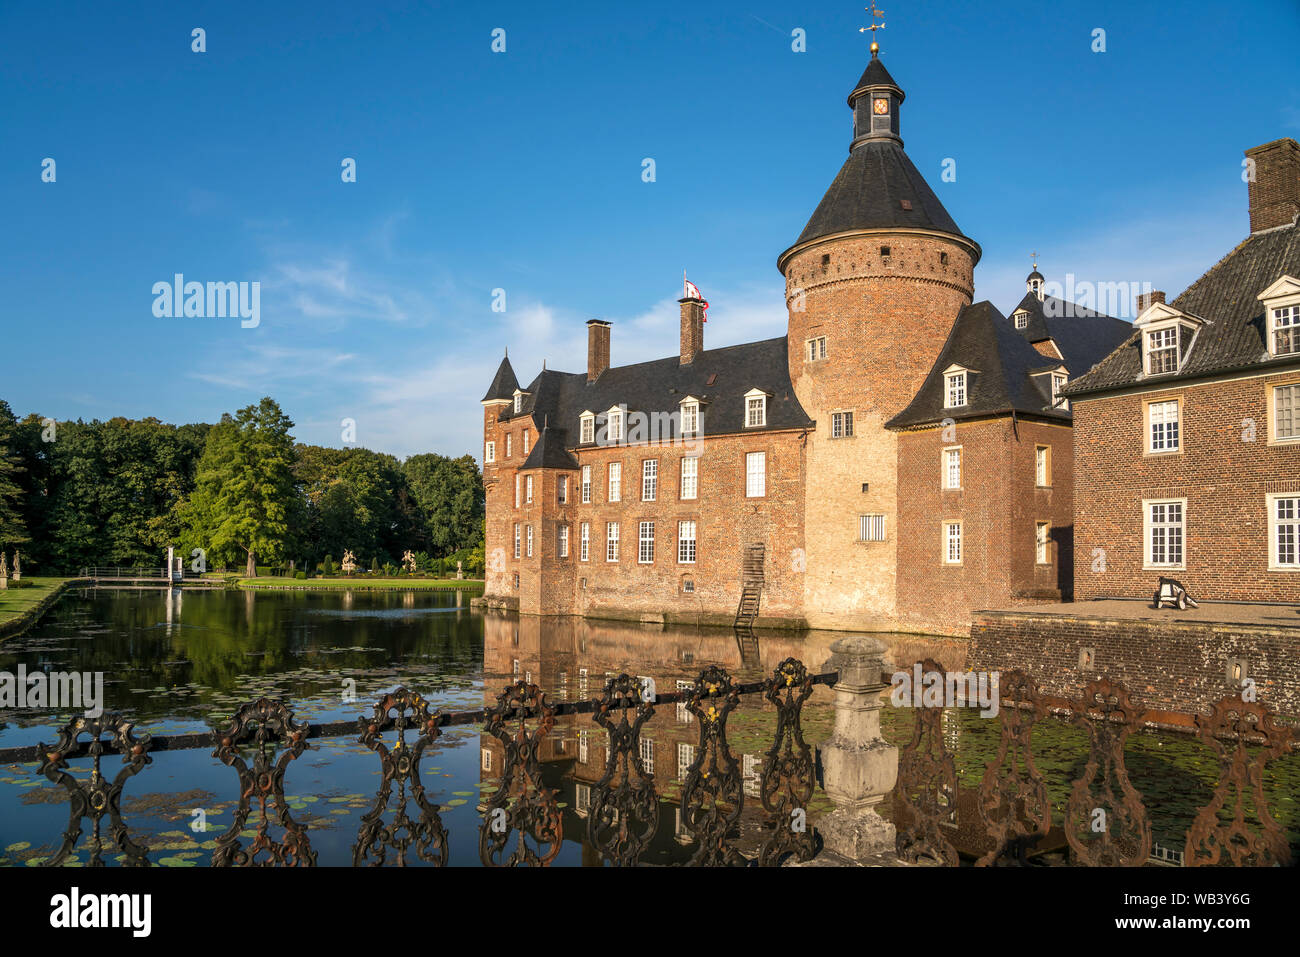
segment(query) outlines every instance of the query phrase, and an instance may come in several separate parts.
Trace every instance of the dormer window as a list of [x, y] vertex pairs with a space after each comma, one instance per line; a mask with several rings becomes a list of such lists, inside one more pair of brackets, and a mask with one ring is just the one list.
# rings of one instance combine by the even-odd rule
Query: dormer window
[[607, 411], [607, 426], [606, 435], [609, 442], [613, 443], [622, 442], [624, 434], [624, 415], [622, 407], [614, 407]]
[[1175, 326], [1146, 332], [1146, 370], [1148, 375], [1155, 375], [1176, 372], [1178, 368], [1179, 346], [1179, 328]]
[[516, 414], [520, 413], [522, 409], [522, 402], [524, 393], [518, 390], [514, 393], [513, 412]]
[[1051, 373], [1051, 398], [1053, 408], [1069, 409], [1069, 401], [1059, 397], [1059, 392], [1067, 384], [1068, 378], [1067, 373], [1057, 372]]
[[1276, 357], [1300, 355], [1300, 281], [1288, 275], [1284, 275], [1273, 283], [1257, 297], [1265, 306], [1267, 326], [1267, 347], [1270, 355]]
[[595, 415], [588, 411], [581, 414], [580, 419], [580, 444], [590, 444], [594, 442], [595, 430]]
[[750, 428], [762, 427], [766, 426], [767, 394], [756, 389], [747, 393], [745, 397], [745, 407], [746, 411], [745, 422], [745, 427]]
[[945, 408], [955, 408], [967, 405], [967, 370], [962, 370], [945, 372]]
[[689, 397], [680, 403], [681, 421], [681, 434], [687, 437], [699, 434], [699, 425], [700, 405], [698, 400]]
[[1029, 312], [1021, 310], [1014, 313], [1013, 317], [1015, 328], [1019, 329], [1023, 329], [1027, 328], [1029, 320]]

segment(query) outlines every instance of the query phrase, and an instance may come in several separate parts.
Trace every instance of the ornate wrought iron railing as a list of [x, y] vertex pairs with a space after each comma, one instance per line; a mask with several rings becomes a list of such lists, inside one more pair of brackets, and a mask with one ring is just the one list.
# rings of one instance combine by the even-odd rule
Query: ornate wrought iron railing
[[[317, 863], [309, 828], [294, 819], [285, 791], [285, 775], [315, 739], [351, 735], [380, 759], [381, 785], [351, 847], [354, 865], [455, 864], [441, 814], [419, 778], [423, 756], [448, 726], [479, 724], [505, 753], [499, 785], [480, 806], [478, 862], [487, 866], [547, 866], [557, 859], [563, 839], [562, 808], [541, 774], [539, 749], [561, 715], [587, 715], [608, 738], [604, 773], [595, 784], [586, 819], [587, 842], [611, 865], [641, 864], [658, 828], [661, 793], [641, 751], [642, 730], [660, 705], [675, 703], [693, 715], [699, 737], [680, 792], [682, 825], [694, 846], [690, 865], [775, 865], [814, 857], [820, 844], [807, 808], [819, 783], [817, 760], [803, 736], [803, 707], [817, 685], [834, 685], [839, 673], [810, 674], [800, 661], [789, 657], [764, 681], [738, 684], [726, 670], [708, 666], [683, 691], [654, 695], [627, 673], [609, 679], [599, 697], [557, 704], [530, 681], [514, 681], [484, 710], [444, 713], [404, 687], [385, 695], [360, 719], [318, 724], [299, 722], [286, 702], [263, 698], [243, 704], [224, 727], [196, 734], [137, 736], [133, 723], [119, 714], [77, 719], [62, 729], [55, 745], [0, 749], [0, 763], [39, 761], [41, 774], [67, 791], [70, 821], [48, 866], [67, 862], [89, 824], [89, 865], [103, 865], [105, 851], [119, 855], [123, 865], [148, 866], [149, 850], [133, 840], [121, 812], [123, 788], [162, 752], [206, 747], [239, 778], [233, 824], [214, 842], [213, 866], [310, 866]], [[973, 827], [987, 848], [976, 865], [1025, 864], [1055, 823], [1046, 782], [1034, 763], [1033, 730], [1050, 716], [1067, 721], [1088, 733], [1086, 764], [1070, 791], [1061, 822], [1071, 864], [1135, 866], [1154, 857], [1151, 818], [1125, 767], [1125, 743], [1149, 718], [1121, 685], [1104, 679], [1090, 682], [1077, 700], [1046, 698], [1028, 675], [1015, 670], [1001, 674], [999, 744], [972, 802], [958, 801], [956, 762], [945, 738], [945, 707], [917, 707], [911, 736], [898, 753], [898, 775], [890, 807], [901, 862], [957, 865], [961, 858], [952, 834]], [[1197, 720], [1194, 733], [1215, 756], [1220, 771], [1212, 799], [1196, 815], [1182, 848], [1162, 848], [1161, 860], [1186, 864], [1277, 865], [1292, 861], [1287, 836], [1270, 814], [1263, 783], [1266, 766], [1295, 749], [1296, 735], [1263, 706], [1228, 695]], [[762, 695], [776, 720], [757, 783], [763, 839], [745, 855], [738, 849], [738, 827], [747, 798], [743, 773], [727, 741], [727, 723], [747, 695]], [[122, 759], [115, 777], [100, 765], [111, 753]], [[89, 775], [74, 776], [70, 762], [89, 758]], [[922, 670], [943, 672], [928, 659]]]

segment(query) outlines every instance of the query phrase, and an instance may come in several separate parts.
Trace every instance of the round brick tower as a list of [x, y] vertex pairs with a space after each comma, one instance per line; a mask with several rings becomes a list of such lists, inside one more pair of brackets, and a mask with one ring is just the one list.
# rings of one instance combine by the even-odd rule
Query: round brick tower
[[[973, 301], [973, 269], [980, 256], [980, 246], [963, 234], [904, 151], [898, 118], [904, 95], [873, 50], [871, 61], [847, 100], [853, 113], [854, 134], [848, 157], [795, 244], [779, 256], [778, 267], [786, 278], [789, 368], [796, 395], [816, 427], [807, 444], [805, 516], [806, 614], [813, 627], [887, 627], [895, 616], [896, 525], [898, 485], [896, 437], [883, 424], [909, 404], [936, 359], [960, 309]], [[876, 540], [881, 523], [874, 516], [883, 516], [883, 541]]]

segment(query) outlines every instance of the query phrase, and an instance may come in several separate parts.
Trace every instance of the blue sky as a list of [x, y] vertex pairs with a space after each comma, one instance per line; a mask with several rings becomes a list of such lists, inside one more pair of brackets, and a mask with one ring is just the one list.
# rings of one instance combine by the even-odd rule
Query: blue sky
[[[356, 419], [358, 444], [395, 453], [480, 454], [480, 398], [505, 346], [525, 383], [541, 368], [584, 369], [586, 318], [612, 320], [615, 364], [674, 354], [682, 268], [710, 300], [707, 347], [784, 334], [786, 322], [776, 256], [794, 241], [845, 157], [851, 129], [845, 98], [868, 60], [861, 2], [623, 3], [42, 3], [0, 2], [0, 202], [1, 394], [17, 410], [64, 418], [154, 415], [168, 422], [209, 421], [270, 393], [293, 418], [299, 440], [340, 446], [342, 418]], [[901, 115], [906, 149], [965, 233], [983, 245], [975, 292], [1007, 311], [1020, 297], [1033, 249], [1048, 280], [1138, 281], [1176, 294], [1248, 233], [1242, 150], [1300, 131], [1300, 2], [1260, 0], [1223, 7], [1136, 2], [1006, 3], [887, 3], [881, 56], [907, 96]], [[178, 272], [193, 280], [261, 282], [261, 325], [245, 330], [236, 319], [155, 318], [151, 287]], [[357, 160], [357, 183], [340, 182], [343, 157]], [[191, 52], [192, 28], [206, 30], [206, 53]], [[957, 181], [940, 181], [943, 159], [956, 159]], [[56, 182], [41, 182], [43, 158], [56, 160]], [[493, 54], [491, 32], [506, 30], [506, 52]], [[495, 288], [506, 290], [506, 313], [491, 311]], [[793, 29], [806, 31], [806, 52], [791, 51]], [[656, 182], [641, 181], [644, 158], [655, 159]], [[1105, 29], [1106, 52], [1092, 52], [1094, 29]]]

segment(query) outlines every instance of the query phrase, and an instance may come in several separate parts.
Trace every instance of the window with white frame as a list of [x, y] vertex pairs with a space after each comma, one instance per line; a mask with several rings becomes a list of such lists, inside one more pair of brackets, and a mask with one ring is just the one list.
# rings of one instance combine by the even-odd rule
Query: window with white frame
[[522, 393], [516, 392], [514, 396], [513, 412], [516, 414], [520, 413], [522, 405]]
[[1276, 356], [1291, 355], [1300, 353], [1300, 304], [1271, 309], [1270, 319], [1271, 335], [1270, 339], [1271, 353]]
[[[693, 716], [689, 709], [688, 704], [684, 701], [677, 701], [675, 713], [677, 723], [688, 724], [692, 722]], [[676, 679], [676, 690], [678, 693], [691, 691], [694, 687], [693, 682], [685, 680]]]
[[1060, 397], [1060, 390], [1066, 385], [1068, 378], [1067, 373], [1057, 372], [1051, 373], [1051, 404], [1053, 408], [1069, 409], [1069, 401]]
[[614, 408], [609, 411], [607, 415], [607, 439], [612, 443], [621, 442], [623, 437], [624, 416], [621, 408]]
[[514, 531], [514, 547], [513, 552], [515, 560], [521, 558], [521, 526], [519, 523], [515, 523], [513, 527]]
[[522, 434], [522, 455], [526, 457], [530, 450], [530, 431], [526, 428]]
[[526, 528], [526, 557], [532, 557], [533, 553], [533, 542], [534, 538], [533, 533], [533, 527], [530, 523]]
[[647, 775], [654, 774], [654, 763], [655, 749], [653, 740], [645, 737], [641, 737], [639, 743], [639, 754], [641, 761], [642, 769]]
[[849, 437], [853, 437], [853, 413], [850, 411], [832, 412], [832, 428], [831, 437], [835, 439]]
[[752, 392], [746, 395], [746, 413], [745, 426], [750, 428], [757, 427], [762, 427], [766, 425], [766, 412], [767, 394]]
[[1149, 439], [1148, 452], [1170, 452], [1180, 450], [1180, 412], [1178, 400], [1157, 401], [1148, 404], [1148, 431]]
[[1146, 563], [1148, 567], [1163, 568], [1181, 568], [1184, 563], [1185, 519], [1185, 506], [1182, 500], [1144, 501], [1146, 532]]
[[655, 501], [657, 496], [658, 462], [654, 459], [643, 461], [642, 492], [642, 501]]
[[1179, 354], [1179, 327], [1174, 326], [1148, 331], [1146, 335], [1146, 374], [1153, 375], [1177, 371]]
[[827, 358], [827, 341], [825, 336], [812, 338], [806, 341], [806, 352], [808, 361], [817, 361]]
[[566, 523], [559, 526], [559, 532], [558, 549], [560, 558], [567, 558], [569, 555], [569, 527]]
[[963, 560], [963, 539], [961, 522], [945, 522], [943, 526], [944, 532], [944, 564], [961, 564]]
[[516, 473], [514, 484], [514, 506], [516, 509], [520, 507], [521, 499], [521, 476]]
[[766, 457], [765, 452], [754, 452], [746, 454], [746, 497], [764, 497], [766, 492]]
[[967, 373], [963, 370], [945, 374], [945, 407], [950, 408], [964, 406], [967, 402]]
[[638, 564], [650, 564], [654, 563], [655, 525], [654, 521], [641, 521], [639, 525], [638, 552]]
[[885, 514], [867, 514], [859, 516], [859, 529], [858, 540], [864, 542], [880, 542], [886, 540], [885, 531]]
[[1036, 564], [1050, 564], [1049, 538], [1050, 530], [1049, 522], [1037, 522], [1035, 530]]
[[525, 504], [532, 504], [533, 500], [533, 493], [534, 479], [532, 475], [530, 475], [525, 477]]
[[692, 520], [679, 521], [678, 552], [678, 564], [693, 564], [696, 560], [696, 522]]
[[595, 419], [594, 414], [588, 413], [584, 413], [580, 418], [580, 444], [589, 444], [594, 442], [595, 428]]
[[580, 763], [587, 763], [589, 760], [590, 734], [592, 733], [588, 730], [579, 730], [578, 735], [578, 755]]
[[695, 746], [685, 743], [679, 743], [677, 746], [677, 777], [679, 781], [685, 781], [690, 768], [695, 759]]
[[1051, 450], [1049, 446], [1038, 445], [1035, 449], [1035, 476], [1036, 486], [1045, 488], [1051, 486]]
[[1278, 570], [1300, 570], [1300, 496], [1289, 495], [1269, 495], [1267, 499], [1269, 511], [1269, 538], [1270, 544], [1269, 567]]
[[580, 525], [580, 560], [584, 562], [589, 561], [590, 543], [590, 523], [583, 521]]
[[962, 447], [957, 447], [943, 449], [943, 488], [951, 490], [960, 489], [962, 485]]
[[481, 768], [484, 770], [491, 771], [493, 766], [492, 753], [489, 749], [483, 748], [481, 751]]
[[1277, 386], [1273, 388], [1273, 420], [1274, 430], [1273, 437], [1275, 441], [1285, 441], [1300, 440], [1300, 383]]
[[588, 505], [592, 499], [592, 482], [591, 477], [592, 467], [589, 465], [583, 465], [581, 472], [581, 502]]
[[512, 458], [513, 436], [512, 432], [506, 435], [506, 441], [505, 458]]
[[569, 475], [562, 475], [558, 477], [557, 488], [557, 499], [559, 504], [568, 504]]
[[607, 523], [606, 562], [617, 562], [619, 559], [619, 524], [616, 522]]
[[681, 431], [684, 436], [696, 435], [699, 430], [699, 403], [695, 401], [686, 401], [681, 404]]
[[496, 445], [495, 441], [487, 441], [485, 448], [485, 462], [489, 464], [494, 463], [496, 459]]
[[689, 456], [681, 458], [680, 495], [681, 499], [696, 499], [698, 492], [698, 474], [699, 458], [694, 456]]
[[1027, 328], [1029, 317], [1028, 311], [1018, 311], [1013, 314], [1015, 328], [1019, 329], [1023, 329]]
[[607, 498], [610, 503], [621, 501], [621, 462], [610, 462], [608, 468], [607, 480], [608, 482], [608, 493]]

